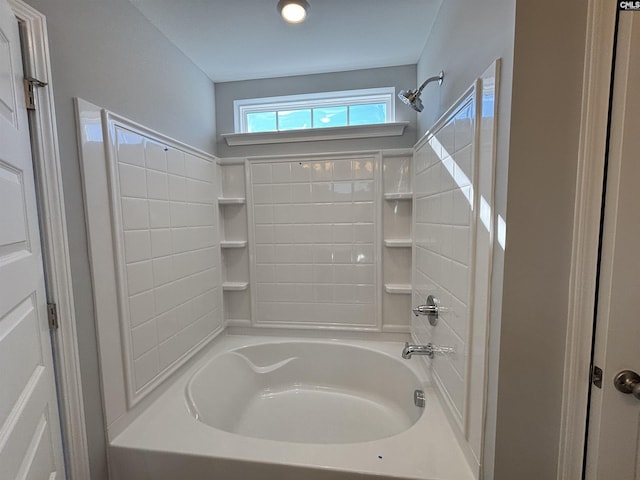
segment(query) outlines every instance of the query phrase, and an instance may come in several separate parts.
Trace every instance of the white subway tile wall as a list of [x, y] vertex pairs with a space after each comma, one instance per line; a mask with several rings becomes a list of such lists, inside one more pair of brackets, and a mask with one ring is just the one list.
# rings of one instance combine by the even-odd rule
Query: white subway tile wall
[[465, 409], [471, 297], [470, 293], [472, 260], [472, 220], [474, 209], [473, 183], [475, 176], [474, 170], [475, 104], [473, 91], [431, 134], [419, 147], [414, 154], [415, 175], [413, 185], [415, 196], [414, 252], [415, 256], [413, 276], [413, 305], [425, 304], [428, 294], [439, 298], [442, 309], [437, 326], [430, 326], [426, 317], [412, 317], [412, 333], [421, 344], [433, 343], [437, 345], [454, 346], [455, 353], [448, 356], [436, 356], [431, 363], [433, 373], [443, 388], [461, 423]]
[[114, 207], [120, 210], [121, 224], [114, 224], [116, 234], [121, 237], [124, 255], [119, 266], [125, 298], [121, 300], [127, 313], [122, 325], [130, 339], [130, 374], [136, 392], [181, 361], [222, 326], [222, 321], [216, 204], [215, 165], [209, 160], [163, 144], [136, 132], [117, 126], [115, 130], [115, 167], [118, 182], [112, 182], [116, 191]]
[[252, 248], [255, 253], [253, 263], [256, 284], [254, 321], [259, 324], [360, 327], [376, 327], [378, 295], [376, 264], [378, 245], [376, 230], [378, 220], [376, 179], [379, 161], [377, 157], [347, 158], [325, 160], [256, 162], [250, 164], [251, 180], [251, 203], [254, 233]]

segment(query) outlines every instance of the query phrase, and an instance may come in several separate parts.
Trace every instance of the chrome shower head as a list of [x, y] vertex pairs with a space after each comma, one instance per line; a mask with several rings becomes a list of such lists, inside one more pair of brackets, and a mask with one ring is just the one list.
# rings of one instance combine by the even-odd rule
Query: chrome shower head
[[424, 107], [420, 97], [422, 90], [430, 83], [436, 81], [441, 85], [443, 81], [444, 76], [444, 72], [442, 70], [437, 76], [429, 77], [418, 89], [414, 90], [401, 90], [398, 94], [398, 98], [404, 103], [409, 106], [413, 109], [418, 112], [422, 112]]
[[401, 90], [398, 95], [398, 98], [404, 103], [413, 109], [418, 112], [422, 112], [424, 107], [420, 98], [420, 93], [416, 90]]

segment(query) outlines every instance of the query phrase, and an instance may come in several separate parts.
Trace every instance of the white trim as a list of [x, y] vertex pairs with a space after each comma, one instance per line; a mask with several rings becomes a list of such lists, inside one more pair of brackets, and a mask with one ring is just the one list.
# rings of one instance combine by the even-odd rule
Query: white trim
[[48, 84], [47, 88], [36, 88], [36, 110], [32, 132], [34, 168], [37, 173], [43, 249], [48, 301], [57, 304], [60, 327], [53, 336], [56, 368], [56, 380], [58, 388], [66, 467], [69, 479], [82, 480], [90, 478], [89, 458], [85, 422], [76, 328], [76, 324], [64, 203], [62, 177], [57, 140], [57, 134], [46, 22], [45, 16], [21, 0], [7, 0], [17, 18], [25, 25], [28, 56], [27, 73]]
[[236, 146], [317, 141], [382, 137], [403, 135], [405, 129], [409, 122], [389, 122], [391, 123], [326, 128], [304, 129], [270, 132], [242, 133], [221, 134], [228, 146]]
[[374, 245], [376, 257], [374, 263], [376, 270], [376, 292], [375, 296], [376, 300], [376, 329], [381, 332], [383, 325], [383, 295], [380, 294], [384, 280], [383, 259], [384, 246], [383, 243], [384, 232], [383, 227], [383, 212], [384, 208], [382, 195], [383, 191], [383, 152], [379, 151], [373, 158], [374, 174], [374, 231], [375, 238]]
[[[495, 175], [497, 159], [497, 140], [499, 116], [500, 75], [502, 68], [502, 59], [498, 58], [480, 77], [480, 88], [478, 103], [479, 115], [477, 119], [478, 128], [477, 197], [477, 204], [475, 269], [476, 273], [472, 323], [472, 335], [469, 383], [470, 407], [468, 411], [467, 437], [471, 451], [471, 460], [477, 462], [477, 477], [482, 479], [482, 472], [485, 447], [485, 428], [487, 415], [489, 364], [489, 346], [491, 309], [493, 261], [495, 250], [496, 227], [498, 218], [495, 207]], [[493, 108], [490, 112], [484, 110], [486, 96], [493, 99]], [[478, 394], [482, 399], [479, 408], [475, 408], [477, 402], [471, 398], [477, 399]]]
[[590, 359], [591, 354], [598, 250], [605, 154], [616, 9], [616, 3], [603, 0], [589, 0], [583, 89], [581, 129], [575, 202], [576, 210], [574, 220], [565, 363], [558, 469], [557, 480], [576, 480], [581, 479], [588, 398]]

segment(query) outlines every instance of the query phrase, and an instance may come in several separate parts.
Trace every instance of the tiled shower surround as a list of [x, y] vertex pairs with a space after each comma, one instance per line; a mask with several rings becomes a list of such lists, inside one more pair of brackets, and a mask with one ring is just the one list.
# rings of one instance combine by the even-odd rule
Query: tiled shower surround
[[137, 132], [116, 125], [113, 129], [115, 140], [111, 161], [111, 181], [115, 231], [121, 242], [118, 256], [120, 300], [127, 356], [133, 368], [131, 386], [137, 392], [172, 366], [221, 326], [220, 282], [214, 168], [211, 161], [160, 143]]
[[412, 316], [411, 329], [412, 337], [418, 344], [453, 347], [454, 353], [437, 355], [431, 360], [422, 357], [444, 402], [447, 406], [462, 438], [469, 463], [478, 473], [481, 465], [485, 412], [486, 368], [491, 268], [493, 249], [494, 216], [493, 207], [493, 186], [495, 153], [496, 77], [498, 66], [495, 62], [461, 97], [417, 144], [413, 156], [413, 186], [414, 196], [412, 305], [424, 305], [431, 294], [439, 300], [439, 315], [434, 324], [425, 316]]
[[[94, 283], [105, 288], [95, 290], [106, 417], [110, 441], [128, 425], [160, 390], [155, 388], [220, 332], [259, 334], [279, 328], [285, 335], [303, 335], [302, 329], [328, 330], [340, 338], [336, 330], [346, 330], [411, 335], [415, 343], [451, 346], [455, 352], [429, 360], [423, 356], [406, 361], [423, 362], [454, 421], [470, 463], [478, 470], [482, 447], [488, 307], [493, 230], [493, 173], [495, 126], [495, 65], [484, 74], [413, 149], [216, 159], [83, 102], [83, 162]], [[429, 324], [424, 316], [413, 317], [411, 307], [426, 303], [428, 295], [436, 295], [442, 308], [436, 327]], [[105, 130], [109, 134], [105, 144], [92, 138]], [[106, 160], [109, 172], [94, 167]]]
[[253, 237], [255, 283], [254, 320], [257, 324], [275, 324], [356, 327], [375, 327], [379, 324], [377, 263], [379, 243], [377, 232], [379, 191], [376, 180], [381, 158], [372, 156], [283, 161], [258, 161], [250, 163], [250, 178]]
[[414, 319], [414, 327], [418, 338], [423, 345], [429, 342], [454, 347], [456, 353], [450, 356], [437, 357], [432, 363], [434, 371], [452, 401], [458, 416], [462, 418], [465, 406], [465, 387], [470, 304], [470, 276], [472, 244], [472, 215], [474, 208], [473, 184], [474, 176], [474, 107], [473, 98], [469, 98], [438, 128], [433, 131], [430, 138], [418, 148], [414, 157], [415, 169], [415, 256], [414, 278], [416, 294], [415, 302], [425, 303], [428, 295], [433, 295], [440, 300], [443, 309], [436, 327], [431, 327], [423, 316]]

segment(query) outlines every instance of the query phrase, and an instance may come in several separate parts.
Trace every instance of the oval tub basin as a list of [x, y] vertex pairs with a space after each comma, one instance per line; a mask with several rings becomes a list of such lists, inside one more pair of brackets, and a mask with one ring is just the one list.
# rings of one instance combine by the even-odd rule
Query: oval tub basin
[[217, 429], [249, 437], [300, 443], [329, 443], [334, 444], [370, 441], [393, 436], [408, 429], [419, 419], [423, 410], [413, 404], [413, 392], [421, 387], [421, 383], [415, 374], [398, 360], [372, 350], [349, 345], [288, 342], [247, 346], [225, 353], [214, 358], [193, 375], [187, 386], [187, 396], [191, 414], [200, 421]]

